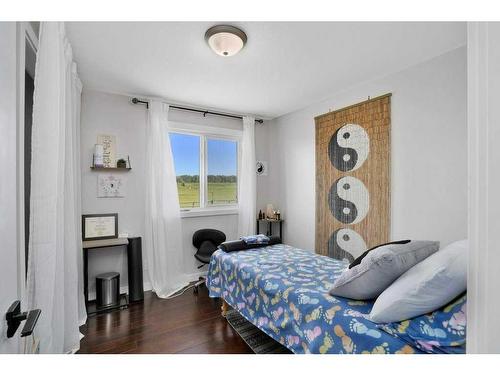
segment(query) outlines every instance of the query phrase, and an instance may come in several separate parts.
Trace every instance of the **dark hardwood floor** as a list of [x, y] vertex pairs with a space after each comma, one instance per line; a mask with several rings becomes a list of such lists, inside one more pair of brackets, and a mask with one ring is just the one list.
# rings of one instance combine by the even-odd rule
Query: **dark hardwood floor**
[[198, 295], [194, 295], [192, 290], [187, 290], [182, 296], [167, 300], [157, 298], [152, 292], [147, 292], [143, 303], [133, 304], [127, 309], [105, 313], [89, 318], [86, 324], [79, 329], [85, 336], [81, 341], [81, 347], [79, 353], [85, 354], [94, 353], [219, 353], [254, 353], [220, 314], [220, 300], [208, 298], [208, 292], [205, 287], [201, 287]]

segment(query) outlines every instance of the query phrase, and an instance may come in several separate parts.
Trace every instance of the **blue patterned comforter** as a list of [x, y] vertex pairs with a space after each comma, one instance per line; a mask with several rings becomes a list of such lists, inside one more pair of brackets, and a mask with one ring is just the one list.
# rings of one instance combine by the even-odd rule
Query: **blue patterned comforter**
[[295, 353], [419, 353], [420, 351], [402, 340], [378, 328], [376, 324], [367, 319], [373, 304], [369, 302], [351, 300], [343, 298], [330, 296], [328, 292], [334, 281], [347, 266], [347, 263], [281, 244], [258, 249], [227, 253], [219, 250], [212, 255], [207, 278], [210, 297], [221, 297], [247, 319], [275, 340], [286, 346]]

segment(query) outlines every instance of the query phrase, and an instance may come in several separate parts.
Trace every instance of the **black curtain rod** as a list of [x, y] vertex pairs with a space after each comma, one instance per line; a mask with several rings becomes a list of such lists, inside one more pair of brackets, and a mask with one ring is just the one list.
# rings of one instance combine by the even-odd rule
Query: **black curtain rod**
[[[170, 105], [170, 108], [187, 111], [202, 113], [204, 117], [208, 114], [213, 115], [231, 118], [238, 119], [243, 119], [243, 117], [241, 116], [215, 112], [197, 109], [190, 108], [179, 106], [174, 105]], [[145, 104], [147, 108], [149, 107], [149, 103], [146, 101], [141, 100], [137, 98], [132, 98], [132, 103], [135, 104]], [[255, 119], [255, 122], [262, 124], [264, 120], [260, 119]]]

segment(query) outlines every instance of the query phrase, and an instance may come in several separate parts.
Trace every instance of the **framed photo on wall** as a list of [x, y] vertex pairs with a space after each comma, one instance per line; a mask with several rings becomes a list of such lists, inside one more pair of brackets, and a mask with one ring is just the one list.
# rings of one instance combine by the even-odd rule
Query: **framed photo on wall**
[[94, 214], [82, 215], [82, 235], [83, 241], [103, 239], [111, 239], [118, 238], [118, 213], [111, 213], [109, 214]]

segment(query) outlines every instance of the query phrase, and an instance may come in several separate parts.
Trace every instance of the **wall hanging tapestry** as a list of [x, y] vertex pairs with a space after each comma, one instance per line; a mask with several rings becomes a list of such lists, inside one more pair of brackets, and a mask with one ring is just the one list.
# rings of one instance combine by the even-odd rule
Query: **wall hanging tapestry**
[[315, 118], [316, 130], [316, 252], [330, 257], [352, 261], [369, 248], [388, 241], [390, 224], [390, 104], [391, 94], [388, 94], [319, 116]]

